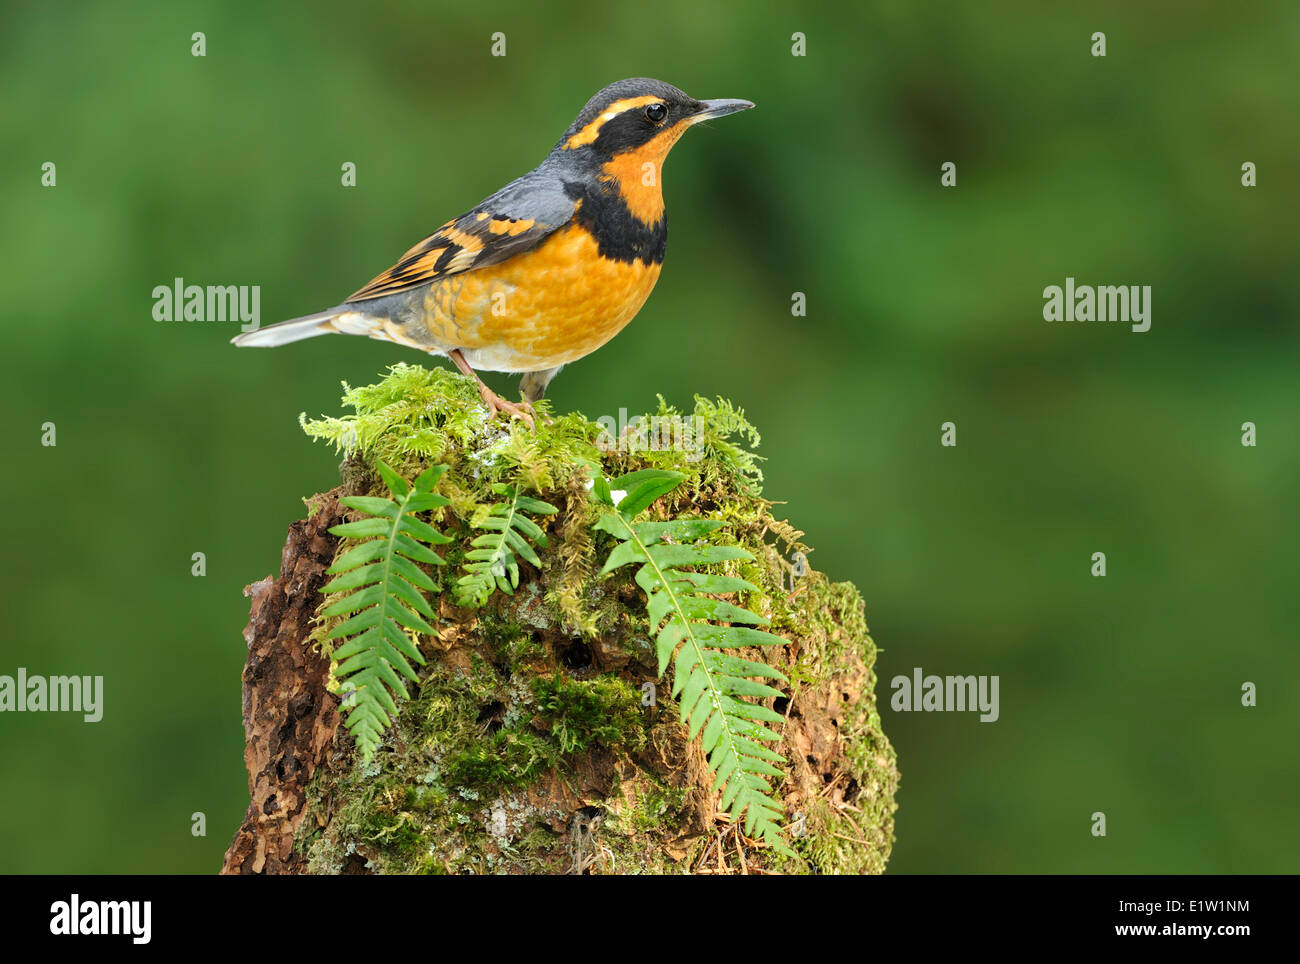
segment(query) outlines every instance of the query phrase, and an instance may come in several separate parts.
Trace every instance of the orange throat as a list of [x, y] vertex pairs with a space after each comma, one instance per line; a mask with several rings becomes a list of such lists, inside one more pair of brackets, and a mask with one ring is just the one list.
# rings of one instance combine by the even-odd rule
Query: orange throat
[[617, 181], [619, 192], [631, 214], [645, 225], [654, 225], [663, 217], [664, 203], [661, 189], [663, 164], [670, 150], [685, 130], [685, 125], [677, 124], [639, 147], [616, 156], [602, 166], [600, 178], [604, 182]]

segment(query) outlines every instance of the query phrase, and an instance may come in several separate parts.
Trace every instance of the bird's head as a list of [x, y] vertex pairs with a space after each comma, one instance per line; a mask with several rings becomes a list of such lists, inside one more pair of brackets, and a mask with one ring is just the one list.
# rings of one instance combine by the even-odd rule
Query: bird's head
[[647, 147], [655, 147], [655, 153], [665, 154], [685, 130], [696, 123], [754, 107], [754, 103], [744, 100], [720, 100], [698, 101], [672, 85], [649, 78], [631, 78], [608, 85], [591, 98], [557, 145], [557, 150], [573, 151], [588, 147], [599, 157], [608, 158], [631, 152], [645, 153]]
[[645, 222], [653, 221], [662, 215], [662, 197], [659, 190], [659, 173], [668, 152], [687, 129], [697, 123], [754, 107], [751, 101], [733, 99], [698, 101], [670, 84], [648, 78], [631, 78], [610, 84], [591, 98], [553, 150], [557, 159], [599, 171], [600, 180], [617, 180], [633, 214]]

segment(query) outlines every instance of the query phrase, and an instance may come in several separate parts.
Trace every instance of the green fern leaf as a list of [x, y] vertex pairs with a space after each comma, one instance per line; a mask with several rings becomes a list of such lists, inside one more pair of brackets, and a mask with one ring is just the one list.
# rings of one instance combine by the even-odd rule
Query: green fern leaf
[[444, 561], [428, 547], [451, 541], [415, 514], [449, 504], [447, 499], [432, 492], [447, 466], [431, 466], [410, 485], [381, 461], [376, 466], [393, 498], [358, 496], [340, 498], [340, 503], [370, 517], [330, 528], [331, 535], [361, 541], [340, 555], [327, 572], [337, 577], [321, 589], [322, 593], [350, 593], [322, 611], [321, 617], [348, 616], [326, 638], [347, 640], [332, 652], [337, 664], [332, 674], [344, 693], [342, 707], [348, 711], [345, 724], [356, 740], [364, 760], [370, 761], [397, 708], [393, 695], [408, 696], [402, 677], [418, 683], [411, 661], [423, 666], [425, 660], [406, 631], [432, 635], [433, 610], [421, 591], [435, 591], [436, 585], [415, 563], [441, 565]]
[[558, 512], [557, 508], [543, 501], [523, 496], [517, 485], [496, 483], [492, 486], [494, 493], [507, 497], [505, 502], [493, 504], [485, 517], [474, 523], [474, 527], [487, 531], [473, 540], [462, 567], [464, 574], [458, 581], [455, 591], [458, 605], [481, 607], [486, 603], [495, 587], [510, 595], [519, 583], [519, 572], [516, 553], [534, 566], [540, 567], [541, 563], [530, 541], [544, 548], [550, 545], [545, 535], [526, 513], [534, 515], [549, 515]]
[[626, 565], [639, 565], [634, 579], [646, 594], [650, 629], [655, 636], [660, 677], [672, 660], [674, 667], [673, 695], [680, 698], [680, 713], [692, 739], [699, 738], [715, 777], [714, 792], [721, 791], [721, 804], [738, 822], [743, 814], [745, 831], [787, 855], [792, 852], [779, 833], [783, 810], [766, 778], [782, 778], [783, 757], [764, 744], [781, 741], [780, 735], [765, 725], [785, 722], [779, 714], [751, 700], [785, 694], [753, 677], [786, 683], [786, 676], [771, 666], [726, 652], [746, 647], [783, 644], [786, 640], [756, 628], [768, 621], [745, 608], [711, 596], [759, 590], [754, 584], [736, 577], [698, 572], [688, 568], [754, 557], [741, 548], [700, 544], [698, 540], [725, 525], [721, 520], [693, 519], [635, 523], [634, 518], [655, 500], [684, 481], [682, 474], [647, 469], [608, 481], [598, 478], [592, 488], [597, 500], [609, 506], [595, 526], [619, 540], [602, 569], [602, 576]]

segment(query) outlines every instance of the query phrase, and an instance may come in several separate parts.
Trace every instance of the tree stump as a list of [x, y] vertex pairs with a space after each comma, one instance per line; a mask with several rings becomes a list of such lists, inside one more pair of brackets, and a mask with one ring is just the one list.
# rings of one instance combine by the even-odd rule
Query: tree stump
[[[304, 423], [307, 432], [347, 450], [343, 485], [311, 499], [309, 517], [290, 526], [278, 578], [252, 584], [242, 700], [251, 803], [224, 861], [224, 873], [880, 873], [891, 851], [898, 770], [875, 704], [875, 653], [858, 591], [809, 568], [802, 533], [772, 515], [754, 458], [740, 442], [757, 443], [757, 435], [733, 405], [698, 398], [691, 414], [667, 408], [624, 431], [573, 414], [530, 431], [485, 419], [472, 384], [446, 372], [398, 364], [384, 381], [343, 396], [356, 414]], [[611, 540], [591, 529], [597, 512], [587, 492], [593, 470], [613, 476], [646, 466], [686, 472], [689, 480], [650, 508], [652, 518], [722, 518], [721, 536], [755, 556], [739, 575], [762, 588], [762, 600], [746, 599], [786, 644], [740, 654], [770, 663], [786, 674], [785, 695], [765, 702], [780, 715], [784, 779], [775, 783], [792, 857], [748, 838], [719, 806], [705, 757], [680, 720], [669, 673], [659, 679], [642, 593], [627, 570], [597, 577]], [[386, 494], [373, 469], [379, 459], [410, 480], [432, 462], [450, 466], [438, 489], [452, 501], [433, 521], [453, 541], [440, 548], [447, 565], [427, 568], [441, 590], [431, 595], [437, 633], [418, 640], [425, 662], [373, 760], [363, 763], [340, 715], [324, 623], [317, 616], [339, 541], [327, 530], [357, 516], [337, 501], [346, 494]], [[491, 505], [493, 480], [522, 485], [560, 510], [541, 521], [548, 538], [537, 568], [522, 561], [518, 588], [494, 594], [482, 608], [457, 605], [453, 589], [474, 522]], [[690, 430], [666, 437], [649, 418], [675, 419]]]

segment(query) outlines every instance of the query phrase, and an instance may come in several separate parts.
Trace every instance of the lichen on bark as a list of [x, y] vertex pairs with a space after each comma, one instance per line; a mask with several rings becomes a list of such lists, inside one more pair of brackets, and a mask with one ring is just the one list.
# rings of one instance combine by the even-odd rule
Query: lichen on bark
[[[701, 398], [684, 414], [660, 402], [655, 418], [621, 431], [570, 413], [530, 431], [488, 420], [469, 381], [444, 371], [397, 364], [378, 385], [346, 390], [350, 416], [302, 421], [306, 432], [345, 451], [342, 486], [309, 500], [309, 519], [295, 524], [279, 581], [257, 587], [244, 682], [252, 806], [226, 860], [225, 872], [402, 873], [879, 873], [891, 850], [898, 770], [875, 705], [875, 652], [858, 590], [810, 568], [802, 533], [774, 515], [762, 493], [756, 433], [733, 404]], [[651, 507], [653, 517], [721, 517], [717, 541], [745, 547], [755, 558], [735, 572], [762, 590], [738, 602], [768, 618], [785, 645], [744, 654], [771, 662], [789, 678], [785, 698], [767, 700], [785, 719], [779, 750], [789, 763], [779, 786], [793, 859], [750, 840], [719, 809], [704, 757], [679, 720], [668, 677], [659, 681], [641, 592], [627, 571], [597, 578], [610, 544], [591, 529], [597, 513], [587, 493], [593, 467], [610, 476], [648, 467], [683, 471], [688, 481]], [[438, 584], [436, 636], [420, 640], [427, 663], [373, 761], [363, 764], [339, 719], [328, 685], [329, 621], [306, 622], [301, 613], [320, 611], [324, 569], [339, 546], [325, 530], [349, 515], [336, 501], [342, 495], [383, 494], [373, 466], [381, 459], [409, 479], [435, 461], [449, 467], [438, 488], [451, 503], [434, 522], [454, 540], [442, 548], [447, 565], [428, 570]], [[457, 607], [451, 593], [475, 521], [493, 504], [493, 482], [517, 484], [560, 509], [537, 523], [548, 532], [540, 569], [521, 562], [520, 586], [511, 594], [496, 592], [483, 609]], [[314, 722], [283, 733], [272, 726], [277, 711], [292, 719], [295, 708]], [[265, 672], [272, 663], [289, 673], [314, 668], [295, 688]], [[293, 546], [315, 548], [305, 561]]]

